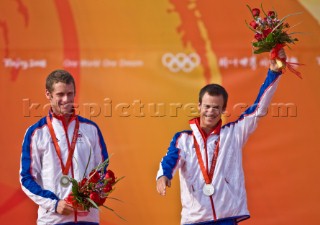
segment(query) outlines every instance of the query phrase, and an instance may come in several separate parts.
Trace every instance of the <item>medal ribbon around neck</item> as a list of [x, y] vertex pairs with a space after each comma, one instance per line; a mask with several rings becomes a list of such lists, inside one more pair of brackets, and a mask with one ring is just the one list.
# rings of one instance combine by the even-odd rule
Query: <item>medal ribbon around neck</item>
[[60, 146], [59, 146], [53, 127], [52, 122], [49, 116], [47, 116], [46, 120], [47, 122], [51, 137], [54, 144], [55, 149], [60, 161], [62, 172], [65, 175], [67, 175], [71, 165], [73, 155], [75, 148], [76, 142], [78, 137], [79, 125], [79, 121], [77, 117], [76, 116], [75, 122], [76, 122], [73, 134], [72, 141], [71, 145], [70, 146], [68, 135], [66, 132], [66, 136], [68, 144], [68, 156], [67, 161], [65, 166], [63, 163]]
[[[211, 184], [213, 177], [216, 164], [218, 156], [219, 151], [220, 137], [219, 135], [217, 142], [212, 159], [211, 168], [210, 166], [210, 171], [209, 171], [206, 169], [203, 161], [202, 158], [199, 145], [196, 140], [195, 136], [193, 136], [194, 140], [195, 149], [199, 165], [204, 178], [206, 184]], [[220, 131], [221, 125], [221, 123], [220, 123], [216, 129], [219, 131]]]

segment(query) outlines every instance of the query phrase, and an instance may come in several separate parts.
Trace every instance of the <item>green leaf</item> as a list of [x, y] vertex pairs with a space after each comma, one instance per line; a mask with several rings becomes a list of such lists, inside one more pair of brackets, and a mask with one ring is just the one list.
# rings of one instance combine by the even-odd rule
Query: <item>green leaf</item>
[[[85, 178], [88, 167], [91, 157], [92, 150], [90, 147], [90, 152], [88, 160], [86, 166], [83, 176], [83, 178]], [[89, 180], [89, 179], [88, 178], [88, 180]]]
[[254, 15], [253, 15], [251, 7], [247, 4], [246, 5], [250, 12], [253, 18], [254, 18]]
[[121, 180], [125, 178], [125, 176], [123, 176], [119, 178], [115, 181], [114, 185], [120, 181]]
[[253, 42], [252, 45], [257, 48], [265, 46], [267, 43], [264, 41], [260, 41], [258, 42]]
[[265, 40], [267, 41], [265, 42], [274, 42], [274, 38], [273, 33], [269, 33]]
[[303, 34], [303, 32], [292, 32], [288, 33], [289, 36], [293, 34]]
[[78, 192], [79, 186], [78, 188], [78, 183], [75, 179], [71, 178], [72, 188], [72, 192], [74, 196], [78, 196]]
[[111, 208], [108, 207], [104, 205], [102, 205], [102, 206], [111, 211], [121, 219], [125, 221], [127, 221], [125, 219], [118, 214]]
[[263, 7], [262, 2], [261, 4], [261, 9], [265, 16], [267, 17], [267, 15], [264, 10]]
[[272, 7], [274, 12], [275, 12], [275, 17], [278, 18], [278, 15], [274, 7]]
[[296, 13], [288, 14], [288, 15], [282, 18], [277, 26], [273, 28], [272, 32], [277, 29], [280, 25], [282, 25], [286, 18], [287, 18], [294, 15], [302, 14], [302, 12], [298, 12]]
[[111, 197], [106, 198], [109, 199], [110, 199], [118, 201], [124, 203], [123, 201], [117, 198]]
[[97, 171], [101, 171], [102, 172], [108, 164], [109, 162], [109, 156], [105, 161], [102, 162], [95, 168]]
[[91, 199], [90, 198], [86, 198], [93, 206], [94, 208], [99, 209], [98, 205]]
[[267, 47], [269, 46], [265, 46], [254, 50], [254, 54], [260, 54], [264, 52], [268, 52], [273, 48]]
[[267, 51], [262, 49], [257, 49], [259, 50], [254, 50], [254, 54], [260, 54], [264, 52], [268, 52]]
[[298, 15], [304, 13], [302, 12], [298, 12], [290, 14], [289, 14], [284, 17], [280, 20], [281, 23], [287, 18], [294, 15]]

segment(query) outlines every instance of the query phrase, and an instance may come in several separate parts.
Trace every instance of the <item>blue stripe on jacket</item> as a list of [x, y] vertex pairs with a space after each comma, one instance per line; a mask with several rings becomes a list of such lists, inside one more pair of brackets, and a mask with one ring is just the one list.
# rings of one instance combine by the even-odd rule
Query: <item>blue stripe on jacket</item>
[[34, 133], [36, 130], [41, 128], [46, 125], [46, 117], [44, 117], [35, 124], [29, 128], [25, 136], [22, 147], [21, 170], [20, 174], [21, 176], [21, 181], [22, 185], [32, 193], [39, 196], [46, 198], [54, 199], [58, 200], [59, 198], [52, 192], [48, 190], [43, 190], [41, 186], [37, 183], [35, 181], [31, 173], [30, 174], [31, 168], [31, 150], [30, 146], [32, 141], [32, 137]]
[[246, 116], [251, 114], [256, 111], [259, 104], [263, 95], [266, 91], [277, 79], [282, 73], [283, 72], [276, 72], [272, 71], [269, 69], [265, 80], [261, 87], [258, 95], [254, 103], [244, 112], [243, 112], [237, 120], [224, 125], [225, 126], [229, 126], [232, 124], [236, 123], [240, 120], [241, 120]]
[[167, 152], [166, 156], [164, 156], [162, 161], [161, 162], [161, 166], [163, 171], [163, 175], [167, 177], [168, 179], [172, 179], [173, 175], [173, 171], [177, 164], [180, 157], [180, 149], [176, 147], [177, 143], [178, 140], [183, 133], [188, 133], [189, 135], [192, 134], [192, 131], [184, 131], [176, 133], [171, 142]]
[[102, 134], [98, 126], [97, 125], [97, 124], [90, 120], [80, 116], [78, 116], [79, 122], [87, 123], [92, 125], [95, 126], [98, 132], [99, 139], [99, 143], [102, 149], [101, 148], [101, 153], [103, 157], [103, 161], [107, 159], [108, 158], [108, 154], [106, 145], [103, 138]]
[[255, 100], [254, 104], [249, 107], [240, 117], [240, 119], [246, 115], [253, 113], [256, 110], [261, 99], [261, 98], [269, 86], [271, 86], [281, 73], [282, 72], [274, 72], [270, 70], [269, 69], [267, 76], [267, 77], [260, 89], [259, 93], [256, 100]]

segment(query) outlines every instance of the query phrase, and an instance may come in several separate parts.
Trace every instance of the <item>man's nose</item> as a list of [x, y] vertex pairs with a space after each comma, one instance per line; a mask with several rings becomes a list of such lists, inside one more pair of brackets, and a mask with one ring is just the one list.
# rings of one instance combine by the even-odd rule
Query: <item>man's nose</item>
[[63, 95], [62, 100], [63, 102], [67, 102], [68, 100], [68, 96], [67, 95]]
[[219, 113], [220, 110], [218, 108], [210, 107], [208, 110], [209, 113], [213, 113], [214, 114]]

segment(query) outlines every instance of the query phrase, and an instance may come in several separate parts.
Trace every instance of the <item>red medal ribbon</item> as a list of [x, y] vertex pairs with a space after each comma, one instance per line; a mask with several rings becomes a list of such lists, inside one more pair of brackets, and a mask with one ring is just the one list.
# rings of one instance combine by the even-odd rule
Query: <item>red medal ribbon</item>
[[68, 134], [66, 132], [66, 136], [68, 144], [68, 149], [69, 151], [67, 161], [65, 166], [63, 163], [60, 146], [59, 145], [53, 128], [51, 118], [50, 120], [49, 114], [46, 119], [50, 133], [56, 152], [59, 158], [62, 170], [63, 175], [67, 175], [71, 165], [73, 155], [75, 148], [76, 142], [78, 137], [79, 125], [79, 121], [77, 117], [76, 116], [75, 122], [76, 122], [73, 134], [71, 146], [69, 142]]
[[[204, 178], [206, 184], [211, 184], [213, 177], [216, 164], [218, 156], [219, 151], [220, 137], [220, 135], [216, 143], [216, 145], [212, 159], [211, 168], [210, 166], [210, 171], [206, 170], [209, 168], [206, 169], [203, 161], [202, 158], [199, 145], [196, 140], [195, 136], [193, 136], [194, 140], [195, 149], [199, 165]], [[221, 126], [221, 121], [216, 129], [219, 132], [220, 132]], [[206, 145], [205, 148], [206, 150]], [[217, 134], [219, 135], [219, 133]]]

